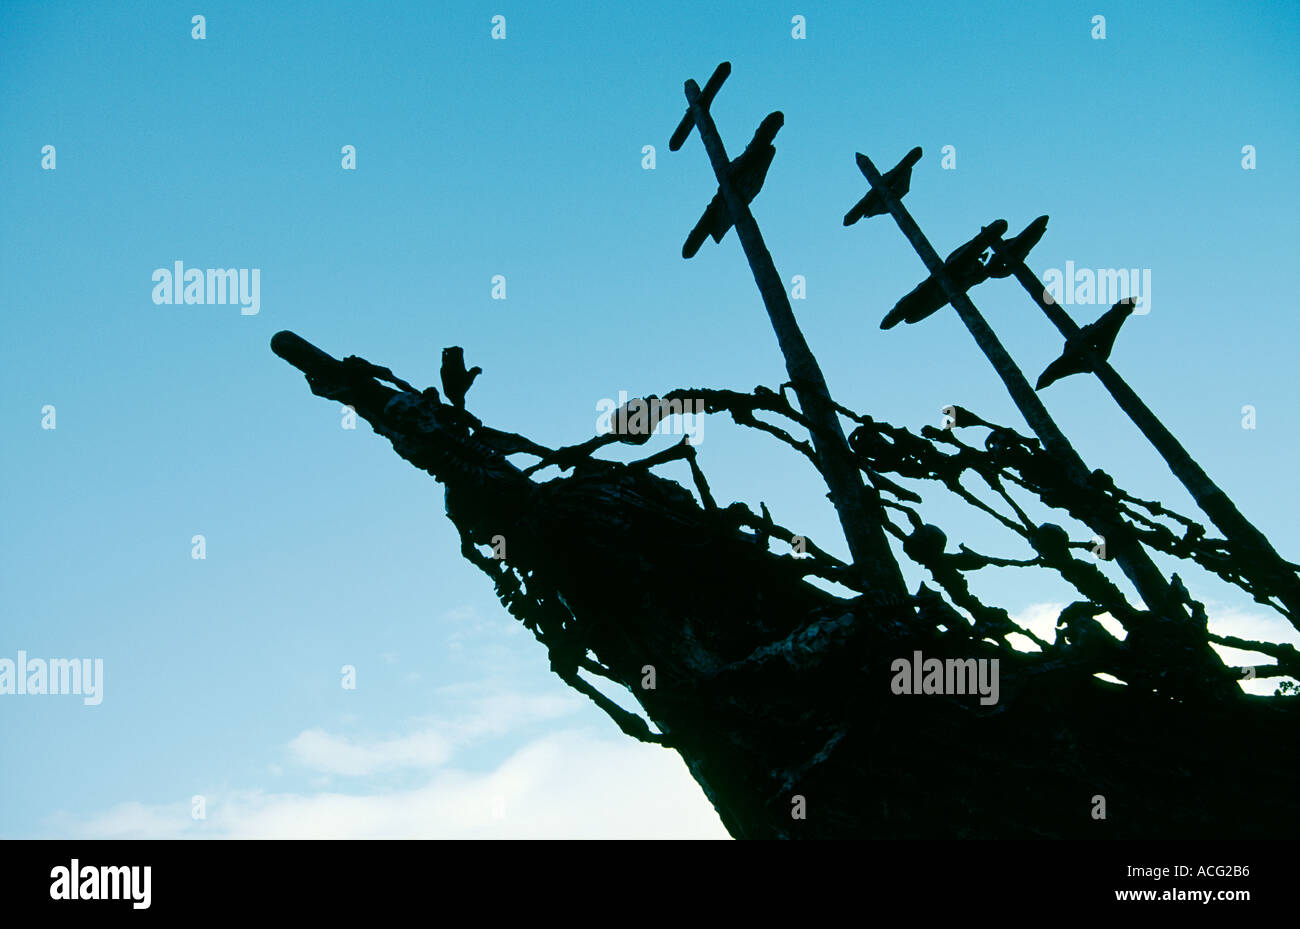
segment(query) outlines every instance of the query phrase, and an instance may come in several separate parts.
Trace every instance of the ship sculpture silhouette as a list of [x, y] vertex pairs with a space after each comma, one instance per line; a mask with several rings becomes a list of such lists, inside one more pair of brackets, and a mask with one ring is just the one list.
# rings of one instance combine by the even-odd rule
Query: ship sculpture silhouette
[[[611, 442], [650, 446], [652, 428], [619, 427], [558, 449], [478, 420], [465, 396], [479, 369], [467, 373], [459, 346], [444, 353], [443, 389], [417, 389], [380, 366], [351, 355], [339, 361], [290, 331], [273, 336], [271, 349], [305, 375], [312, 393], [353, 407], [402, 457], [446, 486], [446, 513], [460, 535], [462, 555], [491, 578], [502, 604], [545, 645], [554, 674], [598, 704], [626, 735], [678, 752], [734, 837], [1039, 837], [1292, 836], [1300, 822], [1295, 776], [1300, 767], [1300, 699], [1245, 694], [1240, 677], [1300, 677], [1300, 652], [1288, 644], [1219, 635], [1181, 577], [1158, 568], [1152, 552], [1199, 566], [1297, 625], [1300, 621], [1300, 575], [1230, 501], [1112, 368], [1108, 357], [1132, 306], [1119, 306], [1081, 328], [1052, 299], [1025, 260], [1048, 226], [1043, 216], [1009, 239], [1005, 220], [988, 223], [943, 261], [900, 201], [914, 190], [918, 148], [883, 176], [865, 154], [855, 156], [870, 189], [846, 192], [846, 225], [889, 214], [919, 255], [929, 275], [885, 316], [884, 327], [921, 321], [951, 306], [1002, 379], [1029, 431], [996, 424], [961, 406], [946, 407], [943, 427], [912, 430], [875, 420], [835, 401], [804, 337], [749, 207], [767, 176], [782, 115], [767, 116], [746, 153], [729, 160], [709, 111], [731, 68], [724, 62], [701, 90], [686, 82], [686, 113], [669, 146], [675, 152], [698, 130], [719, 186], [683, 253], [736, 229], [787, 365], [780, 383], [746, 392], [709, 386], [668, 390], [641, 406], [682, 403], [767, 434], [810, 465], [829, 492], [850, 557], [841, 561], [778, 514], [713, 499], [699, 450], [684, 438], [629, 464], [602, 459], [599, 450]], [[1125, 490], [1105, 472], [1085, 465], [971, 299], [970, 291], [989, 278], [1014, 277], [1067, 341], [1038, 386], [1072, 375], [1094, 374], [1167, 462], [1217, 531]], [[975, 571], [1053, 571], [1077, 592], [1048, 641], [973, 593], [966, 576]], [[934, 490], [982, 512], [1016, 539], [1013, 554], [978, 553], [923, 519], [921, 489]], [[1250, 669], [1228, 668], [1213, 645], [1244, 649], [1262, 659]], [[916, 590], [906, 589], [895, 549], [929, 573]], [[597, 677], [625, 688], [640, 712], [625, 709], [592, 684]], [[686, 461], [693, 479], [687, 487], [654, 472], [669, 461]], [[996, 672], [996, 699], [976, 693], [977, 669]], [[1110, 562], [1130, 581], [1141, 602], [1130, 602], [1110, 575]], [[1030, 504], [1062, 522], [1031, 518]]]

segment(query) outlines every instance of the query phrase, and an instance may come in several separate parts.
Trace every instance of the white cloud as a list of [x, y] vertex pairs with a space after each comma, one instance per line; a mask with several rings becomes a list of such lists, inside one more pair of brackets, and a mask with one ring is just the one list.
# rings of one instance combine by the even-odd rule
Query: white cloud
[[[1263, 608], [1255, 609], [1211, 601], [1206, 603], [1209, 628], [1213, 633], [1258, 641], [1300, 644], [1300, 633], [1279, 615]], [[1045, 602], [1029, 605], [1010, 618], [1049, 642], [1053, 641], [1055, 622], [1065, 604]], [[1238, 649], [1215, 645], [1215, 649], [1230, 666], [1237, 666], [1275, 663], [1272, 658]], [[1273, 694], [1279, 678], [1262, 678], [1243, 683], [1243, 688], [1250, 693]], [[1123, 639], [1125, 634], [1122, 626], [1107, 613], [1101, 613], [1096, 619], [1118, 638]]]
[[566, 730], [533, 739], [491, 771], [479, 773], [439, 766], [426, 784], [412, 789], [377, 793], [268, 793], [256, 789], [209, 795], [206, 821], [192, 821], [186, 804], [151, 805], [123, 803], [76, 829], [76, 834], [89, 838], [151, 838], [174, 837], [258, 838], [727, 838], [716, 814], [676, 752], [624, 739], [599, 738], [588, 731]]
[[150, 805], [132, 801], [123, 803], [93, 817], [90, 823], [79, 822], [67, 813], [59, 813], [51, 817], [54, 828], [60, 832], [78, 838], [98, 838], [117, 837], [137, 839], [165, 839], [183, 837], [192, 823], [190, 802], [186, 800], [168, 804]]
[[1219, 634], [1254, 640], [1300, 644], [1300, 633], [1281, 615], [1262, 607], [1243, 607], [1212, 602], [1206, 602], [1210, 630]]
[[311, 769], [328, 774], [358, 777], [405, 769], [434, 769], [450, 759], [455, 748], [518, 730], [533, 730], [538, 724], [571, 715], [583, 706], [582, 698], [571, 693], [533, 695], [489, 690], [482, 684], [447, 685], [437, 692], [460, 712], [450, 718], [433, 722], [423, 729], [398, 737], [365, 741], [355, 740], [316, 728], [304, 731], [289, 742], [287, 748], [293, 760]]
[[[1207, 603], [1210, 630], [1215, 633], [1249, 640], [1300, 645], [1300, 633], [1278, 614], [1263, 608], [1252, 609], [1223, 604]], [[1277, 661], [1270, 656], [1214, 644], [1215, 649], [1229, 665], [1236, 667], [1273, 664]], [[1248, 693], [1273, 695], [1281, 678], [1272, 677], [1243, 681], [1242, 686]]]
[[[1029, 604], [1022, 611], [1009, 615], [1013, 622], [1030, 631], [1048, 643], [1053, 642], [1056, 634], [1055, 628], [1058, 617], [1065, 604], [1050, 602]], [[1037, 646], [1025, 637], [1015, 634], [1019, 638], [1029, 643], [1025, 650], [1036, 650]]]
[[[287, 756], [305, 775], [302, 792], [269, 791], [260, 786], [206, 790], [206, 820], [194, 821], [188, 803], [122, 803], [83, 822], [65, 813], [51, 819], [54, 831], [84, 838], [549, 838], [727, 838], [716, 813], [676, 752], [624, 738], [609, 724], [598, 730], [563, 727], [563, 720], [587, 708], [584, 698], [568, 691], [536, 694], [512, 692], [488, 681], [441, 686], [436, 693], [441, 717], [412, 720], [406, 733], [380, 737], [351, 737], [316, 728], [303, 731], [286, 743]], [[474, 770], [456, 755], [505, 736], [515, 738], [494, 768]], [[272, 778], [289, 773], [271, 761]], [[399, 783], [383, 775], [402, 771]]]
[[296, 761], [320, 771], [349, 776], [363, 776], [400, 768], [432, 768], [447, 760], [451, 754], [451, 742], [438, 732], [426, 731], [368, 744], [358, 744], [344, 737], [332, 735], [320, 729], [303, 731], [288, 744], [288, 749]]
[[471, 703], [471, 707], [456, 718], [442, 722], [441, 726], [459, 741], [471, 741], [486, 737], [499, 736], [516, 729], [531, 729], [539, 723], [558, 719], [573, 714], [583, 707], [585, 698], [571, 691], [533, 695], [497, 690], [489, 691], [483, 684], [449, 685], [439, 690], [439, 695], [462, 699]]

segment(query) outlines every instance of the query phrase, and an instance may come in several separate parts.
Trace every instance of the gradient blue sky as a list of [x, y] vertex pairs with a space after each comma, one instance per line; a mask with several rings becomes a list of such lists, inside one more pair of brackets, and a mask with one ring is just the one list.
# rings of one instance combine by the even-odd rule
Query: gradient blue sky
[[[1042, 212], [1053, 219], [1031, 267], [1151, 268], [1153, 312], [1126, 325], [1112, 362], [1286, 557], [1300, 556], [1295, 456], [1297, 305], [1292, 278], [1300, 248], [1300, 6], [1295, 3], [770, 3], [720, 4], [128, 3], [0, 5], [0, 265], [5, 336], [0, 378], [0, 656], [103, 657], [105, 702], [86, 708], [77, 697], [0, 697], [0, 835], [721, 835], [721, 826], [675, 755], [631, 742], [548, 672], [545, 653], [497, 604], [488, 581], [461, 559], [438, 485], [397, 458], [365, 425], [354, 431], [267, 347], [273, 332], [290, 328], [337, 356], [360, 353], [419, 385], [436, 383], [440, 348], [459, 343], [484, 370], [469, 404], [486, 421], [555, 445], [592, 435], [599, 399], [689, 385], [745, 388], [784, 380], [783, 364], [734, 233], [685, 263], [680, 244], [716, 186], [699, 138], [670, 154], [666, 142], [683, 109], [682, 81], [734, 63], [713, 115], [733, 156], [771, 109], [785, 111], [776, 160], [754, 210], [782, 277], [805, 275], [808, 299], [793, 306], [839, 401], [916, 429], [953, 401], [1021, 427], [1001, 385], [951, 311], [884, 334], [879, 318], [924, 275], [920, 261], [886, 218], [843, 229], [840, 216], [865, 190], [855, 150], [888, 167], [916, 143], [926, 148], [906, 203], [943, 255], [997, 216], [1017, 230]], [[767, 503], [778, 520], [837, 550], [835, 523], [807, 466], [769, 441], [709, 420], [700, 452], [719, 499]], [[1084, 457], [1136, 493], [1193, 509], [1180, 487], [1095, 381], [1074, 377], [1043, 396]], [[153, 305], [151, 273], [179, 259], [189, 267], [261, 268], [261, 308]], [[974, 298], [1031, 379], [1058, 353], [1061, 340], [1010, 280], [983, 285]], [[1190, 568], [1184, 574], [1222, 628], [1296, 640], [1232, 590]], [[981, 575], [976, 587], [1016, 613], [1041, 619], [1068, 596], [1050, 577]], [[978, 548], [1020, 554], [985, 523], [936, 493], [931, 518]], [[490, 300], [492, 275], [507, 276], [508, 300]], [[207, 796], [208, 820], [190, 819], [192, 795]], [[358, 689], [340, 689], [341, 665], [358, 668]], [[344, 144], [357, 146], [357, 171], [340, 170]], [[207, 39], [191, 39], [191, 14], [207, 16]], [[207, 536], [207, 560], [190, 559], [193, 534]], [[957, 170], [940, 170], [940, 148], [956, 146]], [[1107, 16], [1107, 39], [1090, 39], [1092, 15]], [[507, 40], [489, 38], [495, 13], [507, 16]], [[57, 171], [40, 170], [45, 144], [57, 146]], [[39, 428], [44, 404], [57, 407], [57, 430]], [[807, 39], [791, 39], [792, 15], [807, 17]], [[1258, 169], [1242, 170], [1242, 146], [1257, 147]], [[658, 147], [657, 169], [641, 169], [644, 144]], [[1245, 404], [1257, 407], [1257, 429], [1241, 428]], [[1104, 307], [1072, 307], [1081, 323]]]

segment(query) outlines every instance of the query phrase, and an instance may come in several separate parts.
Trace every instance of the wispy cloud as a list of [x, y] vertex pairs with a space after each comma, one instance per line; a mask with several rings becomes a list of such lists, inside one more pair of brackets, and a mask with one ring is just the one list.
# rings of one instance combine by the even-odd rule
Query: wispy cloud
[[323, 772], [348, 776], [363, 776], [401, 768], [432, 768], [446, 761], [451, 755], [451, 741], [438, 732], [426, 731], [362, 745], [345, 737], [330, 734], [320, 729], [312, 729], [303, 732], [289, 742], [288, 749], [292, 757], [300, 763]]

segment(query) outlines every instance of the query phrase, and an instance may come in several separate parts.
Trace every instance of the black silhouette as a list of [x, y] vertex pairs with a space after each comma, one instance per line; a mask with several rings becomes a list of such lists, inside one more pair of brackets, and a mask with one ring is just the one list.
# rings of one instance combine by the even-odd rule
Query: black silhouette
[[1132, 314], [1135, 304], [1132, 298], [1125, 298], [1114, 305], [1095, 321], [1082, 328], [1076, 335], [1068, 339], [1062, 355], [1047, 367], [1037, 381], [1035, 389], [1040, 390], [1067, 376], [1094, 371], [1097, 365], [1108, 360], [1115, 340], [1124, 321]]
[[[730, 73], [731, 67], [730, 62], [724, 62], [719, 65], [706, 83], [700, 94], [700, 105], [707, 109]], [[678, 151], [685, 142], [695, 124], [694, 118], [689, 107], [670, 139], [669, 146], [670, 151]]]
[[1046, 214], [1034, 220], [1018, 235], [1002, 244], [995, 255], [988, 260], [989, 276], [993, 278], [1004, 278], [1013, 274], [1017, 266], [1025, 262], [1030, 251], [1041, 239], [1045, 233], [1049, 218]]
[[[763, 120], [749, 145], [730, 165], [728, 177], [745, 204], [751, 203], [760, 191], [775, 155], [775, 149], [772, 142], [785, 120], [779, 111], [771, 114]], [[719, 244], [734, 222], [719, 189], [688, 236], [682, 250], [683, 257], [689, 259], [696, 254], [707, 236], [711, 236]]]
[[358, 356], [346, 356], [341, 363], [350, 371], [363, 376], [370, 377], [393, 384], [405, 391], [418, 392], [414, 387], [407, 382], [395, 376], [390, 369], [376, 365]]
[[978, 426], [992, 428], [998, 428], [993, 424], [988, 422], [969, 410], [957, 405], [951, 405], [943, 408], [941, 412], [950, 422], [951, 426], [959, 428]]
[[[912, 169], [922, 156], [922, 148], [918, 146], [910, 150], [898, 164], [883, 175], [885, 182], [896, 198], [900, 200], [909, 192]], [[846, 226], [853, 225], [861, 219], [884, 214], [889, 212], [878, 190], [872, 189], [847, 212], [842, 223]], [[858, 154], [859, 164], [864, 156]]]
[[482, 369], [476, 366], [467, 371], [465, 367], [463, 348], [459, 346], [443, 348], [440, 375], [444, 393], [456, 408], [463, 410], [465, 405], [465, 396]]
[[[960, 430], [924, 426], [918, 433], [865, 416], [835, 401], [790, 311], [781, 281], [746, 203], [698, 87], [688, 81], [686, 99], [721, 189], [727, 187], [737, 229], [785, 358], [788, 380], [778, 388], [668, 390], [661, 399], [698, 398], [706, 414], [725, 415], [784, 444], [812, 465], [824, 481], [851, 556], [843, 561], [776, 519], [766, 506], [716, 505], [693, 447], [678, 442], [629, 465], [593, 457], [604, 444], [649, 444], [649, 417], [555, 452], [512, 433], [485, 427], [462, 409], [471, 374], [443, 379], [445, 400], [360, 359], [339, 362], [289, 331], [276, 334], [271, 349], [305, 374], [312, 393], [353, 406], [405, 459], [446, 485], [446, 508], [466, 558], [490, 577], [502, 604], [545, 645], [556, 675], [592, 700], [627, 735], [677, 751], [736, 837], [959, 836], [1112, 837], [1293, 835], [1300, 822], [1294, 773], [1300, 765], [1300, 700], [1246, 696], [1212, 644], [1271, 658], [1253, 667], [1257, 677], [1300, 676], [1300, 649], [1217, 634], [1183, 577], [1160, 570], [1150, 553], [1196, 564], [1297, 625], [1297, 566], [1281, 559], [1223, 496], [1218, 520], [1234, 528], [1220, 539], [1186, 516], [1129, 491], [1077, 454], [965, 291], [994, 272], [1010, 271], [1040, 306], [1042, 286], [1023, 265], [1043, 219], [1006, 243], [995, 223], [942, 262], [884, 179], [864, 155], [862, 171], [928, 268], [930, 292], [904, 318], [951, 302], [1034, 432], [1031, 437], [954, 405], [944, 409], [955, 425], [989, 428], [983, 446], [962, 441]], [[972, 591], [966, 573], [1050, 571], [1078, 592], [1048, 642]], [[889, 662], [915, 652], [1000, 661], [1001, 698], [990, 707], [962, 695], [892, 696]], [[915, 483], [951, 495], [1003, 528], [1017, 549], [1003, 556], [949, 546]], [[1090, 365], [1106, 357], [1125, 313], [1115, 308], [1073, 339]], [[519, 452], [575, 467], [571, 473], [542, 482], [508, 459]], [[886, 534], [931, 577], [908, 594]], [[645, 714], [620, 708], [582, 677], [599, 676], [626, 690]], [[1101, 822], [1088, 816], [1088, 798], [1102, 791], [1123, 814]], [[668, 461], [688, 465], [693, 488], [652, 471]], [[507, 560], [483, 553], [497, 535], [510, 539]], [[806, 797], [812, 815], [791, 820], [793, 795]], [[1125, 630], [1122, 642], [1096, 619], [1105, 612]], [[640, 686], [647, 665], [656, 668], [658, 688]], [[1109, 575], [1122, 569], [1141, 603]]]
[[[944, 263], [944, 270], [959, 290], [966, 291], [981, 283], [989, 277], [989, 268], [981, 259], [993, 241], [1005, 233], [1008, 224], [1003, 220], [997, 220], [988, 226], [983, 227], [977, 235], [952, 252]], [[941, 283], [935, 275], [931, 275], [897, 303], [881, 322], [880, 329], [889, 329], [901, 322], [913, 323], [920, 322], [948, 304], [948, 300]]]
[[[1292, 564], [1283, 559], [1265, 536], [1247, 519], [1117, 372], [1107, 364], [1093, 371], [1106, 390], [1162, 457], [1199, 506], [1225, 535], [1225, 540], [1237, 551], [1250, 554], [1251, 574], [1255, 579], [1249, 589], [1258, 602], [1268, 604], [1272, 596], [1283, 603], [1289, 617], [1300, 617], [1300, 581]], [[1068, 341], [1081, 330], [1046, 291], [1041, 280], [1021, 261], [1016, 261], [1007, 251], [1007, 244], [994, 241], [993, 247], [1027, 294]], [[1217, 571], [1227, 576], [1231, 571], [1222, 565]], [[1188, 533], [1204, 532], [1200, 528], [1188, 526]]]
[[647, 442], [659, 426], [665, 414], [665, 409], [658, 396], [652, 395], [645, 398], [633, 399], [622, 405], [612, 414], [610, 434], [614, 436], [621, 442], [640, 445]]

